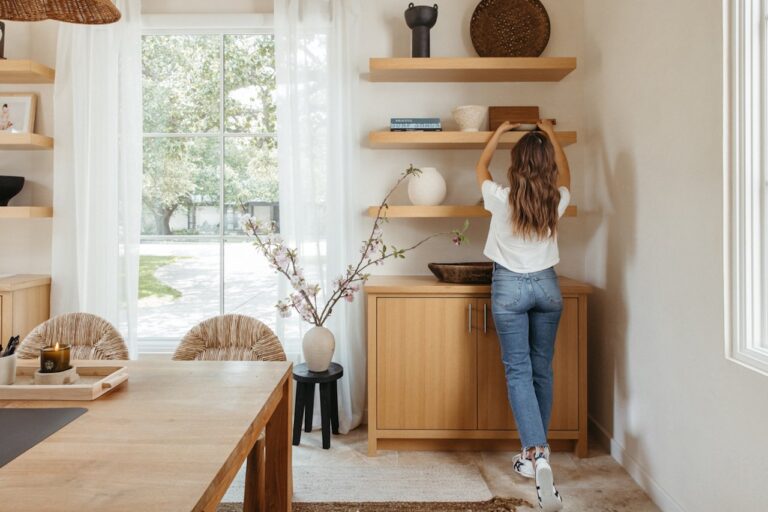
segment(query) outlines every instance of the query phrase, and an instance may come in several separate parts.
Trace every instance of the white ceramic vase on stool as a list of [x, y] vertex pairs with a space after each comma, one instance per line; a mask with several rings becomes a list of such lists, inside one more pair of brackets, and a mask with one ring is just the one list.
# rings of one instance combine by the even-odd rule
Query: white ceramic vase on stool
[[421, 174], [416, 176], [409, 177], [408, 188], [408, 195], [410, 200], [413, 205], [424, 206], [433, 206], [441, 204], [446, 197], [447, 189], [446, 181], [436, 168], [430, 167], [420, 167]]
[[333, 333], [327, 328], [320, 326], [315, 326], [306, 332], [303, 337], [302, 350], [309, 371], [317, 373], [321, 373], [327, 371], [331, 363], [335, 349], [335, 339]]

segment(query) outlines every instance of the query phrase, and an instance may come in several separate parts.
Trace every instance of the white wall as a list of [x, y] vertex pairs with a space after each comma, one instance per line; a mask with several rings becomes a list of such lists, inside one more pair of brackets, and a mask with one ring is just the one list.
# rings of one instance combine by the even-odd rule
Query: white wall
[[[51, 219], [25, 219], [9, 220], [0, 220], [0, 274], [13, 273], [50, 273]], [[22, 176], [27, 180], [23, 189], [11, 202], [10, 206], [19, 205], [51, 206], [52, 202], [52, 165], [53, 151], [0, 151], [0, 174]], [[5, 47], [7, 58], [31, 58], [51, 67], [55, 66], [55, 49], [56, 27], [55, 22], [19, 23], [8, 22]], [[53, 85], [0, 85], [0, 92], [35, 92], [38, 96], [36, 132], [53, 136]]]
[[[442, 117], [445, 128], [456, 128], [450, 116], [454, 107], [467, 104], [496, 105], [539, 105], [543, 116], [557, 118], [559, 129], [581, 131], [583, 124], [583, 72], [579, 69], [560, 83], [515, 84], [409, 83], [372, 83], [363, 78], [360, 85], [360, 118], [361, 168], [356, 171], [360, 184], [352, 193], [352, 199], [358, 211], [380, 202], [384, 193], [409, 164], [438, 167], [448, 181], [448, 204], [475, 204], [481, 197], [475, 181], [474, 168], [480, 151], [391, 150], [369, 149], [365, 140], [369, 131], [387, 129], [390, 117]], [[359, 71], [362, 75], [368, 71], [368, 57], [410, 57], [410, 32], [402, 16], [408, 2], [390, 0], [362, 0]], [[469, 21], [478, 1], [472, 0], [439, 0], [438, 22], [432, 30], [431, 45], [432, 56], [476, 56], [469, 34]], [[427, 262], [469, 261], [481, 259], [488, 226], [488, 220], [474, 219], [469, 234], [471, 245], [457, 250], [448, 240], [434, 241], [403, 261], [391, 262], [376, 271], [386, 274], [428, 274]], [[544, 0], [552, 22], [552, 38], [544, 55], [582, 57], [583, 35], [583, 6], [581, 1]], [[589, 235], [587, 218], [564, 219], [560, 232], [561, 260], [560, 271], [572, 277], [581, 278], [583, 273], [585, 240]], [[450, 220], [392, 220], [385, 228], [385, 240], [403, 248], [432, 232], [448, 231], [463, 224], [463, 219]], [[580, 203], [586, 182], [581, 177], [583, 167], [583, 146], [577, 144], [566, 149], [574, 171], [574, 203]], [[509, 161], [509, 153], [500, 150], [495, 157], [493, 171], [497, 179], [504, 180]], [[392, 204], [409, 204], [404, 186]]]
[[767, 508], [764, 489], [768, 480], [768, 418], [768, 378], [725, 361], [723, 353], [722, 160], [722, 0], [645, 0], [641, 2], [585, 0], [585, 57], [584, 61], [586, 129], [581, 140], [585, 155], [583, 206], [592, 212], [585, 221], [594, 226], [585, 261], [585, 278], [600, 289], [591, 303], [590, 408], [593, 417], [614, 439], [614, 453], [666, 510], [758, 512]]

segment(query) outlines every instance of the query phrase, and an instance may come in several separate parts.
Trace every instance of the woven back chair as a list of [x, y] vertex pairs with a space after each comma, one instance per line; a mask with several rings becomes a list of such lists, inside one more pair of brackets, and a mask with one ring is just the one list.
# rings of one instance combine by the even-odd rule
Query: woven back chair
[[58, 343], [62, 345], [71, 344], [71, 358], [77, 360], [127, 360], [129, 356], [125, 341], [112, 324], [102, 318], [95, 315], [84, 313], [70, 313], [57, 316], [39, 325], [28, 334], [20, 344], [17, 351], [18, 357], [24, 359], [32, 359], [38, 357], [42, 348]]
[[[229, 314], [210, 318], [196, 325], [184, 336], [173, 357], [176, 361], [286, 361], [286, 355], [278, 338], [270, 328], [256, 318], [235, 314]], [[247, 470], [246, 481], [258, 481], [254, 489], [247, 488], [246, 493], [253, 492], [253, 501], [258, 504], [256, 510], [266, 510], [265, 475], [265, 465], [266, 447], [264, 433], [261, 432], [250, 455]], [[255, 477], [250, 474], [255, 471]]]
[[278, 338], [270, 328], [257, 319], [242, 315], [228, 314], [211, 318], [200, 323], [194, 327], [184, 336], [173, 357], [174, 360], [243, 361], [286, 361], [286, 355]]

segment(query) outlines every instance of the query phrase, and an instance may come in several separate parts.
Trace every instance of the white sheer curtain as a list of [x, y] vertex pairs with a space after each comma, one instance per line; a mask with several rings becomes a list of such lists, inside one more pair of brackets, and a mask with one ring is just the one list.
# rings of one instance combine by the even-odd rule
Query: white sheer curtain
[[123, 17], [118, 23], [102, 26], [60, 25], [58, 38], [55, 93], [54, 213], [52, 251], [52, 313], [87, 312], [102, 316], [120, 328], [126, 338], [132, 357], [136, 355], [136, 313], [138, 289], [138, 252], [141, 212], [142, 146], [141, 55], [140, 0], [116, 0]]
[[[348, 185], [356, 166], [357, 131], [353, 109], [358, 76], [353, 51], [356, 45], [355, 31], [357, 14], [357, 0], [276, 0], [274, 17], [276, 46], [278, 156], [280, 179], [281, 231], [287, 242], [298, 247], [306, 274], [328, 289], [333, 278], [341, 274], [357, 255], [358, 241], [350, 240], [355, 235], [354, 224], [360, 213], [350, 211], [347, 195]], [[334, 333], [336, 340], [335, 360], [344, 366], [345, 374], [339, 385], [340, 429], [346, 433], [360, 424], [365, 398], [365, 342], [362, 324], [362, 298], [357, 304], [338, 304], [327, 326]]]

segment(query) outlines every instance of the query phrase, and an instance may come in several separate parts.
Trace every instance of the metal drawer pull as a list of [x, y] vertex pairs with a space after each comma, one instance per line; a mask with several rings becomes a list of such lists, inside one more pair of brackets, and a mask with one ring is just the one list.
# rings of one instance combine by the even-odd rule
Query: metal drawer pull
[[483, 330], [484, 334], [487, 333], [487, 304], [483, 304]]
[[471, 302], [468, 306], [468, 332], [472, 334], [472, 305]]

